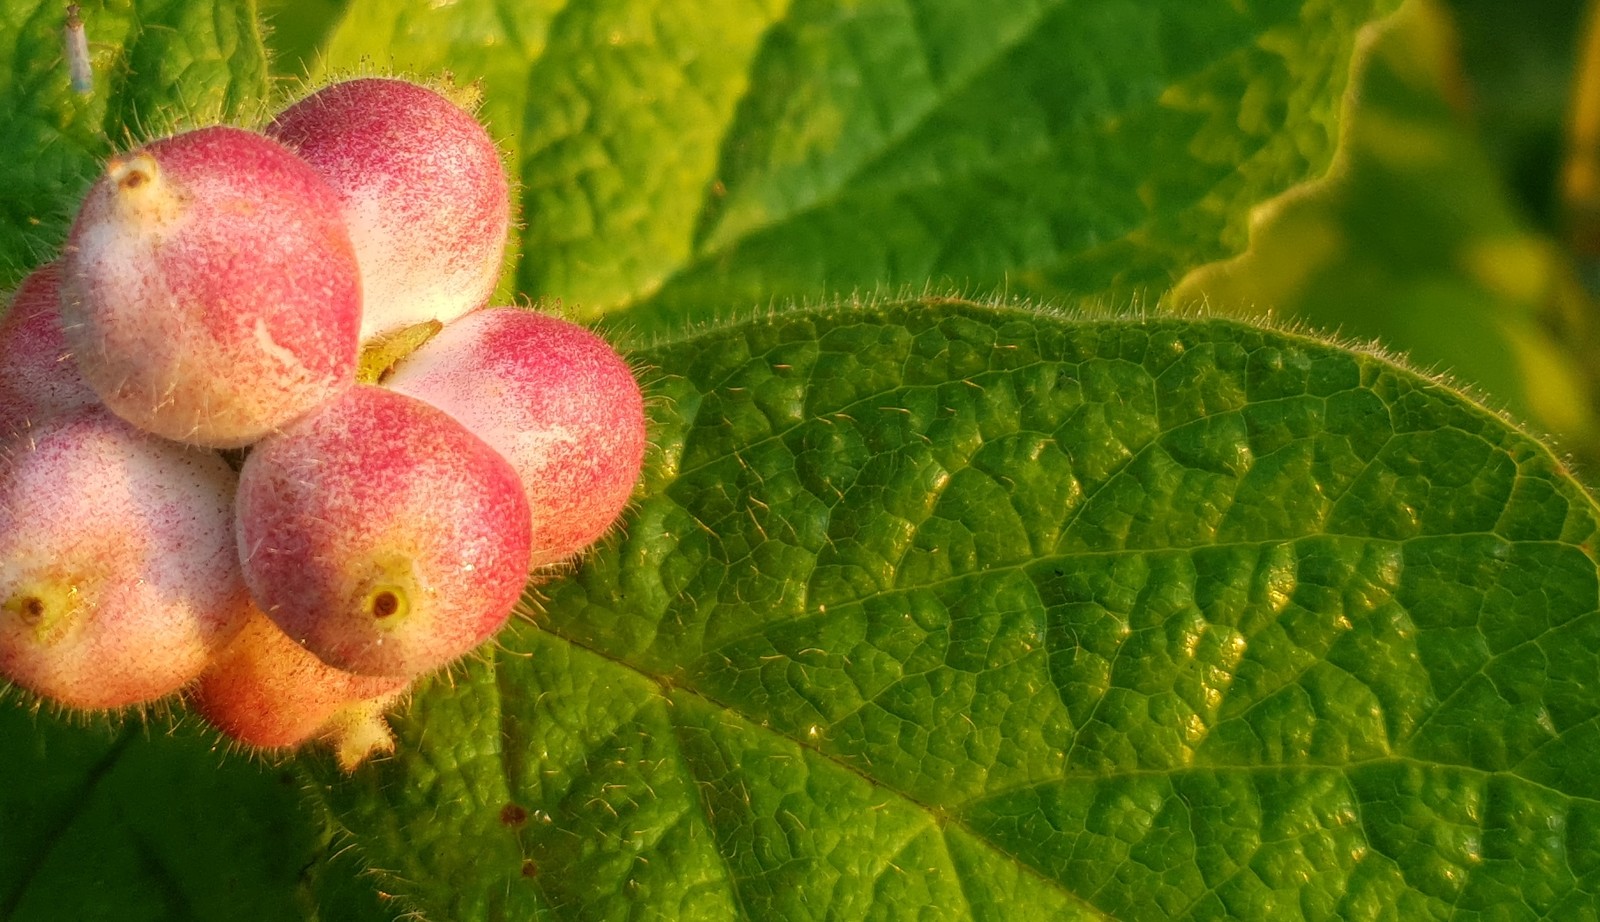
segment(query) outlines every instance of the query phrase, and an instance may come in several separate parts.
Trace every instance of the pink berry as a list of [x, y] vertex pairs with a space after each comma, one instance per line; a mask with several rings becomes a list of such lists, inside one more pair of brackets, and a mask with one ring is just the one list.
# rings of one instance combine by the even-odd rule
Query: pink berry
[[99, 408], [57, 417], [12, 440], [0, 460], [0, 672], [22, 686], [72, 708], [115, 708], [150, 701], [173, 692], [200, 674], [208, 659], [238, 629], [249, 606], [231, 530], [235, 475], [219, 456], [146, 435]]
[[113, 411], [141, 428], [169, 438], [214, 447], [239, 447], [256, 441], [348, 387], [355, 377], [361, 306], [359, 273], [336, 195], [313, 170], [275, 140], [221, 125], [177, 135], [112, 159], [104, 176], [90, 189], [72, 229], [63, 260], [62, 324], [84, 377]]
[[360, 384], [254, 448], [241, 472], [236, 531], [247, 583], [258, 606], [290, 636], [332, 667], [368, 675], [416, 676], [454, 660], [491, 636], [508, 617], [526, 580], [529, 540], [528, 506], [512, 469], [495, 451], [443, 412], [407, 396]]
[[291, 749], [320, 736], [333, 743], [341, 762], [352, 768], [375, 750], [392, 748], [392, 741], [381, 714], [410, 684], [406, 678], [357, 675], [332, 668], [299, 646], [259, 611], [253, 609], [244, 627], [203, 673], [191, 696], [199, 714], [231, 739], [262, 749]]
[[60, 271], [55, 263], [38, 268], [25, 279], [14, 295], [10, 310], [0, 322], [0, 398], [0, 433], [13, 432], [56, 415], [100, 404], [100, 400], [81, 375], [67, 345], [60, 325]]
[[266, 131], [291, 147], [324, 176], [339, 193], [361, 267], [366, 294], [362, 339], [433, 320], [445, 323], [486, 303], [496, 288], [509, 223], [509, 193], [505, 171], [495, 144], [474, 117], [435, 91], [403, 80], [368, 78], [331, 84], [283, 111]]
[[629, 366], [604, 340], [581, 326], [547, 315], [510, 308], [478, 311], [455, 322], [397, 366], [385, 385], [444, 409], [507, 458], [517, 471], [527, 495], [533, 523], [532, 566], [542, 566], [570, 557], [597, 539], [617, 520], [639, 476], [646, 439], [642, 395]]

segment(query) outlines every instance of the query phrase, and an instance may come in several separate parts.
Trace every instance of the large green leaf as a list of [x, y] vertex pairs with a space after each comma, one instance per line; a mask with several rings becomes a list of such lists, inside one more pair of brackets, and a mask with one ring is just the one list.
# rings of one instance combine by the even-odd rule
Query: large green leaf
[[1541, 445], [1448, 388], [1369, 355], [1227, 321], [1071, 319], [1030, 310], [936, 300], [805, 312], [742, 323], [653, 349], [656, 449], [636, 511], [572, 578], [549, 584], [542, 618], [507, 631], [491, 654], [425, 689], [398, 721], [399, 753], [345, 781], [328, 770], [323, 795], [369, 857], [428, 918], [1072, 919], [1595, 918], [1600, 891], [1600, 593], [1594, 549], [1600, 510]]
[[266, 64], [252, 0], [114, 0], [80, 3], [95, 77], [94, 89], [86, 95], [72, 91], [63, 51], [66, 4], [49, 0], [10, 0], [0, 4], [0, 151], [0, 189], [0, 291], [13, 285], [33, 266], [52, 258], [63, 239], [75, 205], [109, 153], [180, 127], [256, 118], [266, 89]]
[[1324, 170], [1332, 153], [1338, 107], [1358, 26], [1394, 5], [1387, 0], [1198, 4], [1185, 0], [1100, 2], [774, 2], [736, 0], [684, 5], [607, 1], [520, 5], [515, 16], [494, 0], [423, 4], [354, 0], [328, 51], [334, 70], [368, 62], [427, 72], [443, 67], [484, 80], [487, 117], [520, 168], [525, 226], [518, 289], [560, 299], [591, 316], [628, 309], [624, 323], [635, 330], [702, 318], [726, 306], [825, 297], [844, 290], [934, 284], [1087, 299], [1164, 290], [1184, 269], [1243, 249], [1248, 207]]

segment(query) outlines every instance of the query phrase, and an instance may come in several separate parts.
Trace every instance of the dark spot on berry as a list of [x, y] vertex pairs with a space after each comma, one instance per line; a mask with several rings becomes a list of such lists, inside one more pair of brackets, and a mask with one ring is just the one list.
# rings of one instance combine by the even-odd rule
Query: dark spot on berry
[[139, 170], [130, 170], [121, 179], [119, 184], [122, 189], [127, 190], [132, 190], [138, 188], [148, 181], [149, 177], [143, 172]]
[[532, 878], [538, 876], [538, 868], [536, 863], [531, 859], [524, 859], [521, 866], [521, 876], [525, 878]]
[[46, 606], [42, 599], [35, 596], [30, 596], [23, 600], [20, 606], [20, 614], [24, 622], [30, 625], [37, 624], [44, 616], [46, 612]]
[[500, 820], [503, 825], [514, 828], [522, 826], [528, 820], [528, 814], [525, 808], [515, 803], [507, 803], [500, 812]]
[[371, 604], [372, 614], [379, 619], [391, 616], [398, 612], [400, 608], [400, 600], [394, 592], [385, 590], [374, 596]]

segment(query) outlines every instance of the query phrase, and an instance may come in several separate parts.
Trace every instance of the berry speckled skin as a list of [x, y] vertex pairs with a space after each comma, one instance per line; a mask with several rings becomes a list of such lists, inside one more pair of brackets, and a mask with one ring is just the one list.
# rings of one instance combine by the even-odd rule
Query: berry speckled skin
[[361, 267], [366, 294], [362, 339], [432, 320], [445, 323], [488, 302], [498, 279], [509, 223], [509, 193], [504, 168], [492, 139], [473, 116], [431, 89], [398, 79], [364, 78], [329, 85], [283, 111], [266, 131], [294, 149], [338, 190]]
[[646, 437], [642, 395], [630, 368], [604, 340], [581, 326], [547, 315], [510, 308], [481, 310], [456, 321], [397, 366], [385, 385], [444, 409], [507, 458], [518, 473], [528, 497], [533, 525], [531, 566], [544, 566], [568, 558], [594, 541], [612, 525], [627, 502], [640, 473]]
[[252, 443], [350, 386], [354, 379], [359, 343], [361, 300], [359, 270], [335, 191], [287, 148], [264, 136], [220, 125], [172, 136], [111, 160], [106, 173], [88, 192], [70, 234], [62, 262], [62, 320], [66, 337], [88, 382], [113, 411], [141, 428], [174, 440], [215, 447], [239, 447]]
[[410, 680], [398, 677], [362, 676], [332, 668], [295, 643], [261, 612], [253, 610], [244, 627], [204, 672], [190, 695], [197, 711], [211, 724], [236, 741], [264, 749], [289, 749], [338, 729], [336, 716], [352, 708], [380, 721], [379, 712], [403, 692]]
[[379, 388], [359, 385], [253, 449], [240, 474], [236, 530], [246, 579], [257, 605], [291, 637], [331, 666], [367, 675], [416, 676], [450, 662], [490, 637], [508, 618], [526, 580], [529, 543], [529, 509], [513, 469], [495, 451], [445, 413], [415, 399]]
[[80, 374], [62, 332], [59, 315], [60, 295], [60, 271], [54, 262], [35, 270], [24, 280], [13, 296], [11, 307], [0, 323], [0, 381], [0, 437], [72, 410], [100, 405], [100, 400]]
[[200, 674], [210, 657], [241, 627], [249, 606], [232, 534], [235, 475], [219, 456], [149, 436], [99, 408], [59, 416], [8, 442], [0, 458], [0, 671], [19, 685], [74, 709], [111, 709], [150, 701], [174, 692]]

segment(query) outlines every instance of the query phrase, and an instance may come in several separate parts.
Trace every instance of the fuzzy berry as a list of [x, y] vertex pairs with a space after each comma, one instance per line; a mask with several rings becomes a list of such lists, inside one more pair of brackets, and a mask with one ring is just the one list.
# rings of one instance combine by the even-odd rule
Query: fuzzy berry
[[337, 196], [315, 172], [275, 140], [220, 125], [170, 137], [111, 160], [105, 174], [88, 192], [70, 234], [63, 260], [62, 324], [83, 375], [110, 409], [141, 428], [172, 439], [214, 447], [238, 447], [254, 442], [342, 391], [354, 381], [361, 307], [359, 272]]
[[293, 148], [337, 189], [360, 262], [367, 304], [361, 332], [363, 340], [432, 320], [446, 323], [488, 302], [499, 276], [510, 215], [508, 185], [499, 152], [488, 134], [472, 115], [432, 89], [402, 80], [369, 78], [330, 84], [282, 112], [266, 131]]
[[518, 473], [529, 502], [533, 527], [531, 564], [536, 567], [558, 562], [579, 552], [612, 526], [627, 502], [640, 473], [646, 439], [642, 394], [628, 364], [600, 337], [581, 326], [548, 315], [510, 308], [477, 311], [451, 324], [395, 368], [385, 385], [444, 409], [507, 458]]
[[173, 692], [194, 678], [240, 626], [249, 607], [232, 534], [235, 474], [215, 453], [195, 450], [145, 434], [99, 408], [56, 417], [8, 443], [0, 461], [0, 674], [41, 695], [73, 708], [108, 709], [148, 702]]
[[190, 696], [199, 714], [233, 740], [261, 749], [291, 749], [317, 738], [328, 738], [343, 764], [352, 768], [374, 751], [392, 749], [392, 742], [380, 713], [410, 684], [406, 678], [356, 675], [330, 667], [289, 638], [268, 618], [253, 609], [244, 627], [204, 672]]
[[376, 387], [358, 386], [253, 449], [241, 472], [236, 529], [247, 583], [257, 604], [291, 637], [331, 666], [367, 675], [416, 676], [450, 662], [490, 637], [508, 618], [526, 579], [529, 542], [529, 510], [514, 471], [502, 457], [446, 414], [417, 400]]
[[101, 401], [80, 374], [62, 331], [60, 320], [60, 270], [53, 262], [31, 272], [14, 294], [9, 312], [0, 321], [0, 367], [6, 371], [0, 378], [0, 435], [21, 430], [52, 417], [81, 408], [97, 406]]

